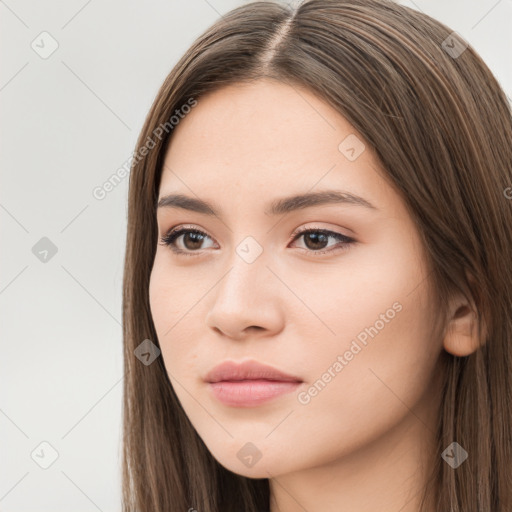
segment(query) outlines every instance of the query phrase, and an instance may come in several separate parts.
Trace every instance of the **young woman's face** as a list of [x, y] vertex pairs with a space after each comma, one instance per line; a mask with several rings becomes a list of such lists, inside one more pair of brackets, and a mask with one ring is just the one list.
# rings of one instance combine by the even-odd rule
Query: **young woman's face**
[[[249, 477], [265, 478], [333, 462], [354, 454], [399, 431], [401, 436], [424, 435], [435, 419], [436, 400], [431, 388], [442, 343], [434, 334], [435, 316], [428, 269], [418, 233], [399, 195], [384, 179], [375, 155], [345, 118], [309, 91], [265, 80], [250, 84], [231, 86], [203, 97], [175, 129], [165, 160], [159, 193], [158, 230], [160, 239], [173, 230], [186, 229], [167, 245], [158, 244], [150, 284], [150, 306], [166, 369], [175, 392], [196, 431], [216, 459], [229, 470]], [[225, 381], [215, 384], [206, 381], [208, 372], [224, 361], [239, 363], [255, 360], [296, 378], [286, 382], [270, 374], [247, 375], [244, 383], [227, 375], [217, 377]], [[331, 192], [332, 196], [320, 196], [288, 201], [293, 196], [315, 194]], [[177, 207], [170, 195], [191, 198]], [[205, 200], [217, 215], [205, 207], [188, 209]]]

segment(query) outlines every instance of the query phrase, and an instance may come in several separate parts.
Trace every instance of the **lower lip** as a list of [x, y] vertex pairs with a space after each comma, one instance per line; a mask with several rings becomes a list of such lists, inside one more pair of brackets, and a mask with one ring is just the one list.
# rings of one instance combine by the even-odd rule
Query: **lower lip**
[[253, 407], [269, 401], [281, 395], [295, 390], [302, 382], [259, 380], [246, 380], [244, 381], [225, 381], [213, 383], [209, 383], [210, 388], [217, 399], [226, 405], [240, 407]]

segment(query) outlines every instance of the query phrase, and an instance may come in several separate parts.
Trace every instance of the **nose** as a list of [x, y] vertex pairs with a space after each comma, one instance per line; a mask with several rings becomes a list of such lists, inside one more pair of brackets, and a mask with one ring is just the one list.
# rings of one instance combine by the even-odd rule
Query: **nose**
[[261, 257], [251, 263], [245, 261], [237, 255], [231, 261], [232, 265], [211, 292], [213, 297], [212, 304], [206, 316], [206, 322], [207, 326], [227, 337], [238, 340], [242, 340], [248, 337], [265, 337], [277, 334], [283, 327], [283, 314], [282, 301], [283, 291], [279, 281], [267, 266], [265, 258]]

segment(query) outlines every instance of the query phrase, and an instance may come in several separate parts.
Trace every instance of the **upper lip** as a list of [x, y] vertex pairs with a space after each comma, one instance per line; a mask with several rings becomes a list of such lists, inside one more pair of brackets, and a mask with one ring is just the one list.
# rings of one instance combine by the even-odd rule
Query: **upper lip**
[[256, 361], [251, 360], [238, 363], [234, 361], [225, 361], [211, 369], [204, 378], [205, 381], [211, 383], [223, 381], [262, 380], [284, 381], [295, 382], [302, 382], [301, 378], [287, 374], [271, 366], [260, 363]]

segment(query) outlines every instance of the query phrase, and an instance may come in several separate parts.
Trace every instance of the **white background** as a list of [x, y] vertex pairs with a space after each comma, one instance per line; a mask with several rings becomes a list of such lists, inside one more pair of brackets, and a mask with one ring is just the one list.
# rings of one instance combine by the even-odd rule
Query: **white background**
[[[126, 221], [127, 178], [101, 201], [91, 195], [132, 155], [138, 133], [156, 93], [167, 74], [197, 36], [228, 10], [248, 2], [224, 0], [155, 1], [145, 2], [110, 0], [34, 1], [0, 0], [1, 69], [0, 84], [1, 125], [0, 264], [1, 387], [0, 392], [0, 511], [120, 511], [120, 457], [122, 380], [121, 296]], [[461, 34], [482, 56], [508, 94], [512, 98], [512, 0], [417, 1], [402, 3], [431, 15]], [[44, 30], [58, 42], [58, 49], [45, 60], [30, 47]], [[58, 252], [44, 264], [31, 250], [42, 237], [50, 238]], [[33, 451], [48, 462], [51, 452], [42, 442], [48, 442], [60, 455], [48, 469], [42, 469], [31, 457]]]

